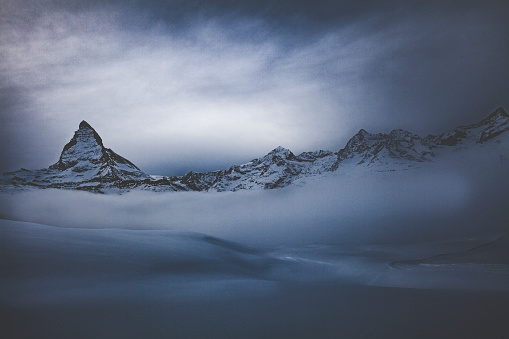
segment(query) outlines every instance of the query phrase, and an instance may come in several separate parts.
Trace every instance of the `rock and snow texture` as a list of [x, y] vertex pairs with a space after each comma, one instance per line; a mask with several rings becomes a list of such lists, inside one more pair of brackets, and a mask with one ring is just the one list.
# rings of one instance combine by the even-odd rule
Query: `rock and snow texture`
[[393, 171], [419, 167], [436, 159], [466, 148], [470, 149], [487, 146], [500, 153], [500, 159], [507, 158], [509, 143], [509, 115], [500, 107], [486, 118], [477, 123], [460, 127], [437, 136], [429, 135], [424, 138], [401, 129], [394, 130], [387, 134], [383, 133], [372, 134], [362, 129], [349, 140], [345, 147], [337, 152], [325, 151], [306, 152], [296, 155], [286, 148], [277, 147], [262, 158], [254, 159], [245, 164], [232, 166], [228, 169], [204, 173], [190, 172], [182, 176], [171, 177], [147, 175], [129, 161], [103, 146], [102, 140], [92, 127], [83, 120], [73, 138], [64, 148], [58, 162], [46, 169], [31, 171], [24, 169], [14, 172], [4, 173], [0, 181], [4, 189], [32, 187], [41, 188], [62, 188], [88, 190], [98, 192], [116, 191], [121, 192], [136, 188], [157, 191], [234, 191], [248, 189], [271, 189], [285, 187], [289, 185], [305, 183], [306, 179], [325, 175], [332, 172], [340, 175], [344, 172], [363, 168], [376, 171]]
[[401, 165], [429, 161], [433, 159], [432, 144], [418, 136], [407, 131], [399, 129], [391, 131], [389, 134], [380, 133], [376, 134], [371, 134], [362, 129], [353, 137], [352, 137], [344, 148], [338, 152], [339, 161], [343, 164], [354, 163], [368, 167], [381, 167], [391, 165]]
[[488, 142], [490, 140], [495, 139], [503, 133], [509, 130], [509, 116], [501, 106], [498, 109], [488, 116], [488, 117], [477, 123], [466, 126], [461, 126], [447, 133], [443, 133], [436, 137], [431, 136], [427, 137], [436, 145], [449, 146], [455, 146], [459, 144], [471, 143], [475, 142], [481, 144]]
[[287, 186], [296, 180], [302, 177], [321, 174], [327, 172], [333, 171], [337, 161], [337, 156], [332, 152], [326, 151], [306, 152], [296, 156], [289, 150], [282, 147], [277, 147], [262, 158], [255, 159], [245, 164], [232, 166], [227, 170], [205, 173], [199, 173], [191, 172], [182, 177], [181, 182], [193, 190], [228, 191], [234, 191], [244, 189], [269, 189], [283, 187]]
[[41, 188], [65, 188], [98, 191], [102, 188], [111, 187], [128, 187], [141, 180], [150, 180], [149, 176], [144, 173], [136, 166], [110, 149], [105, 148], [99, 135], [86, 121], [82, 121], [73, 137], [64, 147], [59, 160], [48, 168], [32, 171], [24, 169], [4, 174], [4, 178], [8, 176], [11, 184], [17, 186], [29, 186]]
[[70, 142], [65, 145], [58, 162], [49, 168], [63, 171], [70, 170], [76, 173], [80, 173], [92, 170], [101, 169], [100, 177], [105, 179], [111, 181], [118, 180], [128, 180], [137, 179], [144, 176], [140, 169], [126, 159], [118, 155], [110, 149], [105, 148], [100, 137], [96, 132], [86, 121], [82, 121]]

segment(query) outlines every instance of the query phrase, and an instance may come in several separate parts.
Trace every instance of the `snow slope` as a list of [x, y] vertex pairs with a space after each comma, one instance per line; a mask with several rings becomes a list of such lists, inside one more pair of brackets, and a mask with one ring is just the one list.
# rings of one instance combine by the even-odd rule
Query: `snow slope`
[[[331, 245], [319, 244], [262, 250], [202, 234], [159, 230], [60, 228], [0, 219], [0, 337], [5, 338], [191, 338], [321, 338], [338, 337], [359, 338], [500, 337], [507, 333], [507, 318], [509, 295], [509, 275], [507, 271], [493, 271], [491, 264], [504, 260], [503, 244], [491, 239], [473, 239], [444, 242], [390, 245]], [[468, 254], [468, 261], [479, 259], [484, 263], [475, 270], [459, 270], [395, 268], [389, 264], [455, 252]], [[464, 258], [447, 255], [447, 263], [464, 262]]]
[[149, 176], [144, 173], [136, 166], [128, 160], [120, 156], [110, 149], [104, 147], [101, 137], [97, 133], [87, 122], [82, 121], [72, 139], [64, 146], [58, 162], [45, 169], [31, 171], [24, 169], [18, 171], [5, 173], [3, 177], [4, 181], [8, 180], [13, 187], [58, 188], [65, 188], [82, 190], [97, 191], [106, 187], [129, 187], [134, 182], [149, 180]]
[[436, 136], [430, 135], [423, 138], [404, 130], [394, 130], [387, 134], [383, 133], [371, 134], [362, 129], [349, 140], [345, 147], [337, 152], [323, 150], [303, 153], [296, 155], [286, 148], [278, 147], [261, 158], [254, 159], [245, 164], [232, 166], [228, 169], [204, 173], [190, 172], [181, 177], [149, 176], [129, 161], [103, 146], [102, 140], [92, 127], [83, 120], [73, 138], [64, 148], [58, 162], [46, 169], [32, 171], [24, 169], [13, 172], [4, 173], [0, 178], [0, 186], [2, 190], [17, 190], [31, 188], [60, 188], [86, 190], [96, 192], [115, 192], [119, 193], [135, 189], [158, 191], [233, 191], [249, 189], [270, 189], [286, 187], [292, 184], [300, 185], [311, 179], [328, 176], [332, 173], [337, 175], [366, 168], [371, 171], [399, 171], [426, 166], [430, 163], [435, 163], [455, 152], [475, 149], [490, 150], [505, 163], [509, 157], [509, 116], [501, 107], [478, 123], [459, 127], [453, 130]]
[[[261, 293], [274, 288], [276, 282], [300, 282], [304, 283], [331, 282], [338, 284], [347, 284], [408, 287], [413, 288], [460, 288], [498, 290], [509, 290], [509, 271], [507, 267], [507, 236], [493, 242], [484, 238], [430, 243], [389, 245], [310, 245], [295, 247], [281, 247], [263, 250], [198, 233], [152, 230], [63, 228], [0, 219], [0, 301], [18, 305], [37, 304], [87, 303], [105, 297], [114, 300], [126, 298], [179, 298], [185, 295], [213, 298], [213, 290], [219, 286], [226, 287], [242, 280]], [[478, 263], [475, 270], [449, 270], [445, 275], [442, 266], [466, 263]], [[505, 265], [503, 269], [493, 270], [494, 265]], [[432, 258], [423, 260], [413, 259], [427, 255]], [[458, 254], [443, 254], [453, 252]]]

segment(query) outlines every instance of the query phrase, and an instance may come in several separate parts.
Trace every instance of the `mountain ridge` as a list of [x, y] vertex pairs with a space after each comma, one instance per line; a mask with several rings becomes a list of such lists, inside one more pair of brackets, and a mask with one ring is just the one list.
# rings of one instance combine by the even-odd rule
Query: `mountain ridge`
[[436, 153], [446, 149], [462, 147], [473, 147], [493, 141], [500, 143], [501, 139], [495, 140], [509, 130], [509, 114], [500, 106], [487, 117], [476, 123], [460, 126], [450, 131], [436, 135], [421, 137], [406, 130], [396, 129], [388, 133], [370, 133], [362, 129], [350, 139], [343, 148], [336, 152], [324, 150], [306, 152], [296, 155], [288, 149], [278, 146], [261, 158], [256, 158], [244, 164], [231, 166], [227, 169], [203, 173], [191, 171], [182, 176], [152, 176], [145, 173], [134, 164], [103, 145], [102, 137], [83, 119], [71, 140], [64, 146], [58, 161], [47, 168], [33, 171], [25, 169], [4, 173], [0, 178], [0, 189], [49, 188], [75, 189], [103, 193], [113, 190], [120, 193], [134, 189], [158, 191], [233, 191], [249, 189], [272, 189], [285, 187], [310, 177], [315, 177], [349, 167], [355, 168], [362, 167], [378, 171], [391, 171], [416, 167], [420, 164], [434, 161]]

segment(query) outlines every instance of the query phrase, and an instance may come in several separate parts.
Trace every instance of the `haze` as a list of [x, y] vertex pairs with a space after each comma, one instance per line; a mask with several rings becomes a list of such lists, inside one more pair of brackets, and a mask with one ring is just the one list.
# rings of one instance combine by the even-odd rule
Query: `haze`
[[179, 175], [189, 171], [211, 171], [246, 162], [263, 155], [280, 144], [296, 153], [321, 149], [338, 151], [354, 133], [363, 128], [374, 133], [400, 127], [422, 135], [446, 131], [458, 125], [477, 121], [498, 106], [508, 107], [509, 73], [508, 23], [504, 14], [509, 10], [507, 1], [429, 1], [425, 2], [373, 1], [340, 2], [334, 1], [244, 1], [240, 3], [231, 1], [186, 2], [182, 1], [22, 1], [0, 0], [0, 26], [0, 171], [43, 168], [55, 162], [81, 120], [87, 120], [104, 139], [105, 144], [150, 174]]

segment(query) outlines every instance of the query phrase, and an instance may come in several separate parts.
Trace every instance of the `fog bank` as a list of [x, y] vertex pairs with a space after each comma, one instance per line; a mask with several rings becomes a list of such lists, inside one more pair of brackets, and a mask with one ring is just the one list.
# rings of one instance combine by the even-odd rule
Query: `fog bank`
[[466, 237], [503, 232], [509, 223], [509, 214], [506, 209], [508, 181], [503, 167], [448, 168], [436, 165], [405, 171], [379, 173], [360, 170], [354, 173], [332, 173], [327, 177], [311, 181], [301, 187], [291, 187], [275, 190], [214, 193], [195, 192], [165, 193], [135, 191], [122, 195], [100, 195], [83, 192], [56, 190], [40, 190], [0, 195], [0, 218], [33, 222], [61, 227], [152, 229], [166, 229], [197, 232], [250, 244], [284, 245], [323, 242], [331, 243], [366, 242], [412, 242]]

